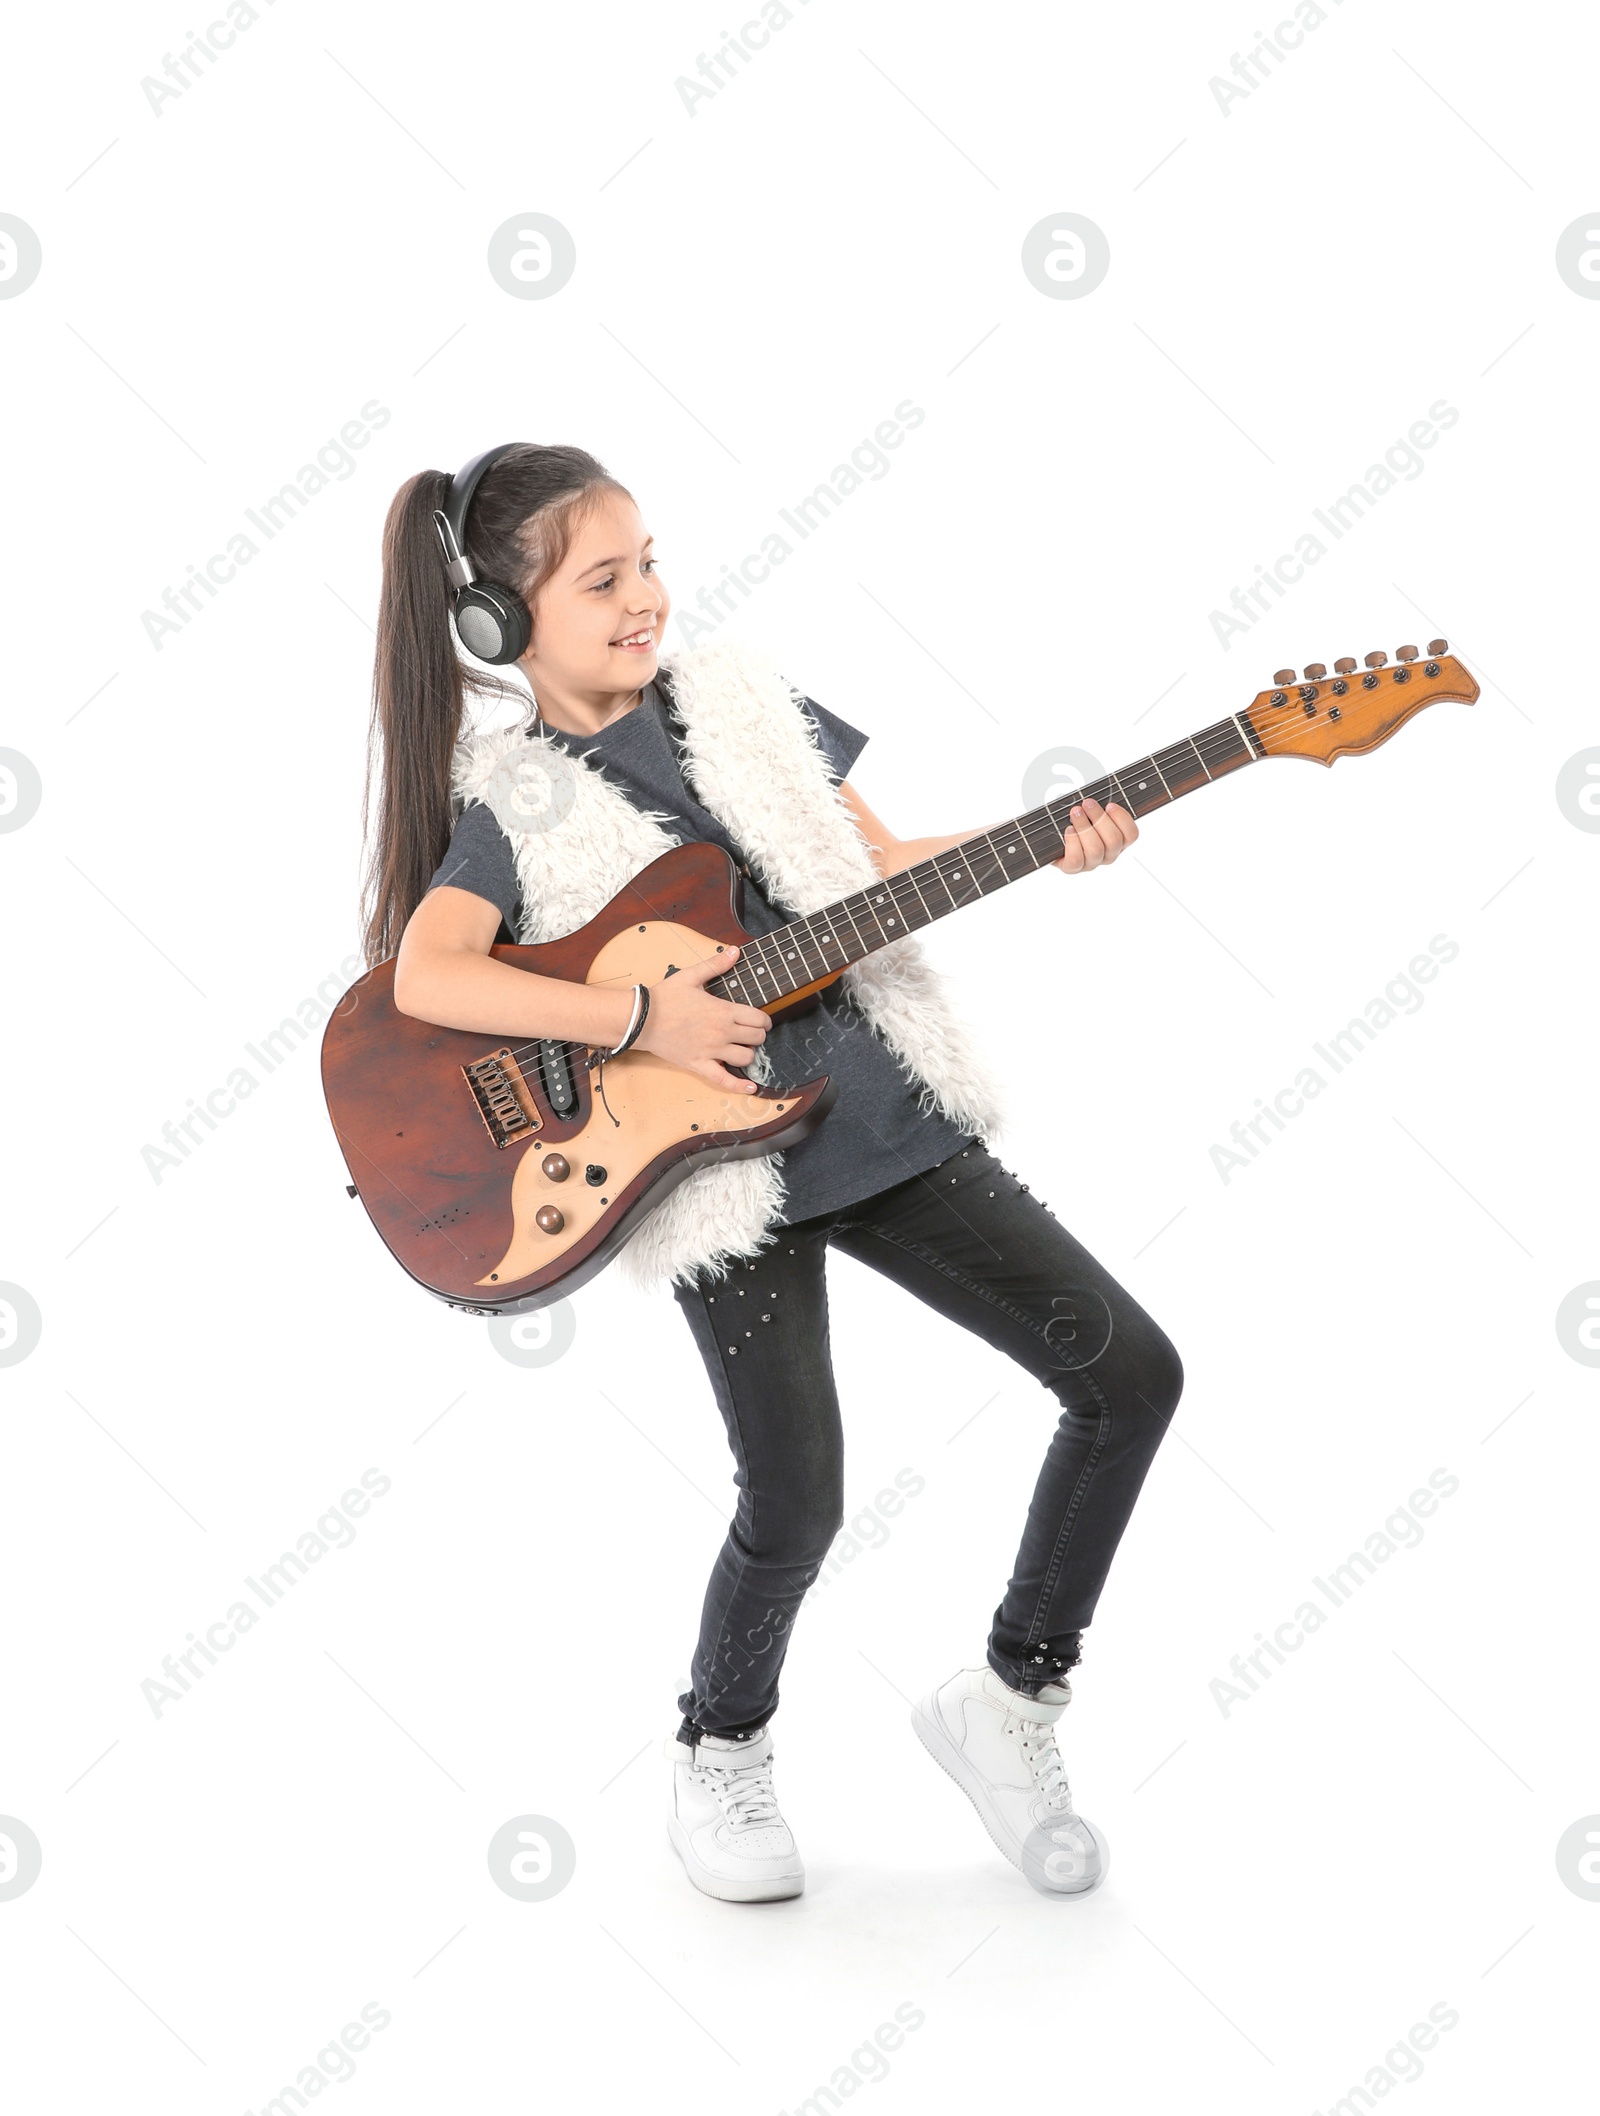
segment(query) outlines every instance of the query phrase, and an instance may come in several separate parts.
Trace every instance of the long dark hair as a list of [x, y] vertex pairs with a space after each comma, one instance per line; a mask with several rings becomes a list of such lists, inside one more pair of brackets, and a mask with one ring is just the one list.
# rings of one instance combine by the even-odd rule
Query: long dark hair
[[[451, 768], [469, 690], [479, 699], [526, 698], [523, 690], [457, 654], [450, 616], [451, 592], [433, 514], [442, 509], [450, 478], [432, 469], [415, 475], [396, 493], [385, 522], [364, 820], [368, 854], [362, 909], [364, 949], [369, 967], [391, 956], [446, 851], [451, 829]], [[565, 558], [578, 517], [600, 489], [626, 492], [595, 457], [577, 447], [525, 445], [513, 449], [491, 466], [473, 494], [462, 542], [477, 576], [518, 589], [531, 610], [537, 590]]]

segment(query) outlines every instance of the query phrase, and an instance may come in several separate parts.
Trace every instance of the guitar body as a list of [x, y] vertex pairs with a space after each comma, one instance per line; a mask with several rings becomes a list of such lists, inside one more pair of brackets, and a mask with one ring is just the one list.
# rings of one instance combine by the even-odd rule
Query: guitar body
[[[588, 1071], [586, 1046], [564, 1039], [508, 1038], [438, 1027], [402, 1014], [394, 1005], [392, 960], [364, 975], [336, 1006], [322, 1043], [325, 1097], [354, 1190], [392, 1254], [414, 1280], [452, 1306], [474, 1314], [511, 1314], [543, 1308], [598, 1274], [654, 1208], [704, 1162], [769, 1155], [796, 1143], [818, 1127], [838, 1092], [826, 1074], [782, 1096], [729, 1094], [637, 1048]], [[625, 991], [751, 939], [741, 920], [743, 875], [721, 847], [700, 841], [675, 847], [645, 869], [587, 925], [554, 942], [493, 948], [495, 958], [528, 972]]]

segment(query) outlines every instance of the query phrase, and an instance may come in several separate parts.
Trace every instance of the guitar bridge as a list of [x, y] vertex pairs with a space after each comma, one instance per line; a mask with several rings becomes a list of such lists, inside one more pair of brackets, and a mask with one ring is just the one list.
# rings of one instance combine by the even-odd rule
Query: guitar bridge
[[542, 1119], [509, 1048], [502, 1048], [461, 1069], [496, 1150], [504, 1150], [542, 1128]]

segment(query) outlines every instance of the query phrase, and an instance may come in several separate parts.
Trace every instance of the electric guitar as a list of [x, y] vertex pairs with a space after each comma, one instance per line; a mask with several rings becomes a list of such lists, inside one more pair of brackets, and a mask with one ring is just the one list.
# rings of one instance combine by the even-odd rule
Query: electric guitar
[[[395, 1259], [426, 1290], [469, 1315], [506, 1315], [539, 1309], [578, 1289], [614, 1257], [645, 1217], [702, 1163], [770, 1154], [793, 1145], [821, 1125], [838, 1092], [827, 1074], [783, 1094], [731, 1095], [637, 1047], [591, 1071], [587, 1046], [558, 1038], [502, 1039], [425, 1024], [394, 1007], [392, 959], [359, 978], [333, 1011], [321, 1047], [324, 1091], [351, 1185]], [[1274, 757], [1322, 762], [1376, 750], [1419, 710], [1439, 700], [1474, 703], [1480, 686], [1437, 639], [1422, 660], [1413, 646], [1336, 664], [1282, 672], [1240, 712], [758, 939], [741, 924], [743, 872], [723, 849], [706, 841], [678, 845], [647, 866], [588, 924], [553, 942], [492, 948], [494, 958], [535, 974], [626, 990], [737, 944], [740, 960], [705, 990], [771, 1013], [813, 1001], [850, 964], [1040, 868], [1062, 855], [1072, 806], [1086, 795], [1119, 803], [1137, 819], [1242, 768]]]

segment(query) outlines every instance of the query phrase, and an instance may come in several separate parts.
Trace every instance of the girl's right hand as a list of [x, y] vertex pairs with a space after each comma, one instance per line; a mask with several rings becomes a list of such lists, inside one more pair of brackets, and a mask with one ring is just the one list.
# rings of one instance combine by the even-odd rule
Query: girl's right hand
[[759, 1093], [759, 1084], [728, 1069], [748, 1064], [770, 1030], [770, 1017], [760, 1009], [718, 998], [703, 989], [708, 981], [729, 971], [741, 952], [737, 946], [724, 944], [720, 953], [712, 952], [701, 962], [683, 967], [649, 987], [648, 1019], [634, 1045], [728, 1093], [745, 1094]]

